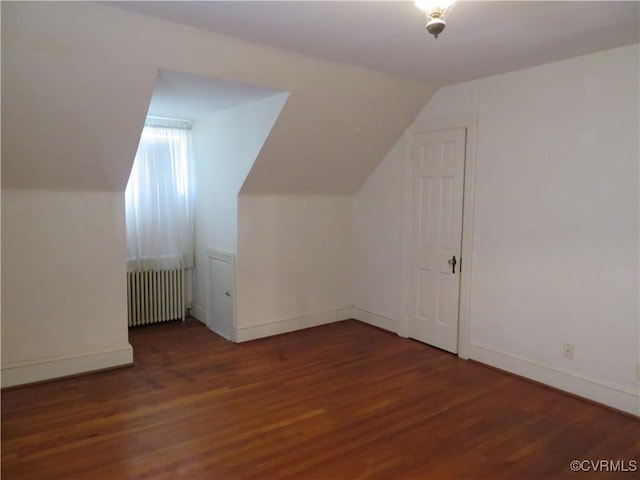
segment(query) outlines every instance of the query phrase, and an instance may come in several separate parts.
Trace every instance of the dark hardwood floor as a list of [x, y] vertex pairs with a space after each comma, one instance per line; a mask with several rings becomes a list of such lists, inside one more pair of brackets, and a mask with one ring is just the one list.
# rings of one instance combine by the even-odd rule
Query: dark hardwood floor
[[133, 329], [130, 335], [136, 366], [2, 391], [2, 479], [244, 479], [357, 479], [448, 479], [639, 478], [638, 472], [571, 472], [571, 460], [612, 460], [628, 471], [635, 461], [640, 466], [640, 421], [442, 352], [352, 320], [238, 345], [223, 340], [194, 320]]

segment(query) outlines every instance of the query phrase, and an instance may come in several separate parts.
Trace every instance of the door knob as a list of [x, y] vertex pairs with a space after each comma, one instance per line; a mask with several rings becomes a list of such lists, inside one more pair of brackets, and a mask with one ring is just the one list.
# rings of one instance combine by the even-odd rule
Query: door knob
[[455, 267], [457, 263], [457, 261], [455, 256], [454, 254], [452, 258], [448, 260], [448, 264], [452, 266], [452, 274], [455, 274]]

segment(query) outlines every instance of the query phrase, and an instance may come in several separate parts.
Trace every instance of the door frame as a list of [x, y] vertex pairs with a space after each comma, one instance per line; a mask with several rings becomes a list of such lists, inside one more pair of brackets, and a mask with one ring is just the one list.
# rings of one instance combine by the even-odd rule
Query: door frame
[[417, 121], [404, 131], [403, 139], [404, 185], [402, 231], [402, 250], [401, 315], [398, 335], [408, 338], [410, 305], [411, 245], [411, 224], [413, 163], [412, 158], [413, 138], [417, 134], [460, 128], [466, 129], [462, 224], [462, 239], [458, 325], [458, 356], [464, 359], [468, 359], [470, 341], [469, 336], [469, 323], [473, 243], [473, 233], [475, 202], [477, 136], [478, 114], [468, 114]]
[[230, 267], [230, 287], [232, 315], [232, 322], [229, 341], [237, 342], [237, 324], [236, 313], [237, 309], [236, 300], [236, 255], [228, 252], [211, 248], [206, 248], [207, 264], [206, 286], [207, 290], [206, 305], [207, 310], [206, 315], [206, 323], [207, 327], [219, 335], [222, 336], [211, 328], [210, 322], [213, 314], [211, 284], [211, 260], [228, 263]]

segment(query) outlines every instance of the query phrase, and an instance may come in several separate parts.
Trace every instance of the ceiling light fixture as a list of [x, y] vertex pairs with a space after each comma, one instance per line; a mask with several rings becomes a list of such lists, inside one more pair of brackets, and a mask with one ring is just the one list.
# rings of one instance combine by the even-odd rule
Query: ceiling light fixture
[[444, 17], [454, 4], [456, 0], [415, 0], [416, 7], [425, 12], [428, 20], [426, 27], [427, 31], [433, 35], [437, 39], [439, 34], [443, 31], [446, 26], [446, 23]]

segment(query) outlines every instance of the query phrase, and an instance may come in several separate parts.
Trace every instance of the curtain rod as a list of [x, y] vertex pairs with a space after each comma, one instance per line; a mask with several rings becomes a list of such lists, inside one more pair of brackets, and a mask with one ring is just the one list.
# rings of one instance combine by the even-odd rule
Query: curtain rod
[[165, 117], [153, 116], [147, 116], [145, 120], [145, 126], [160, 127], [170, 128], [187, 129], [192, 129], [192, 120]]

